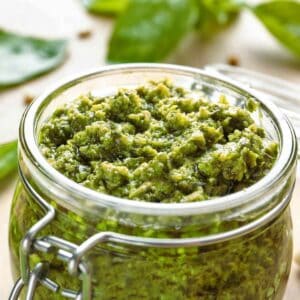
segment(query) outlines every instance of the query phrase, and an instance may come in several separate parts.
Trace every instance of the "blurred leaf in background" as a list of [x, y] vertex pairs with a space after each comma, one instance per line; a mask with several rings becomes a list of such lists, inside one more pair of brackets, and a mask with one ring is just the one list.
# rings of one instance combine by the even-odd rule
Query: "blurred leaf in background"
[[177, 45], [182, 38], [190, 31], [194, 28], [198, 18], [198, 9], [196, 0], [157, 0], [153, 1], [145, 0], [131, 0], [126, 9], [117, 20], [110, 42], [108, 56], [108, 60], [112, 62], [134, 62], [159, 61], [165, 58]]
[[296, 1], [287, 1], [274, 1], [262, 3], [254, 7], [253, 10], [254, 13], [274, 36], [274, 37], [291, 51], [300, 57], [300, 2]]
[[7, 176], [15, 170], [16, 170], [17, 166], [17, 141], [13, 141], [5, 144], [0, 144], [0, 180], [4, 179]]
[[19, 84], [54, 69], [62, 63], [66, 57], [66, 52], [67, 44], [65, 40], [48, 40], [37, 38], [22, 36], [5, 31], [0, 29], [0, 89]]
[[201, 36], [207, 39], [213, 36], [219, 31], [225, 28], [236, 20], [245, 2], [244, 0], [198, 0], [199, 10], [199, 15], [197, 28], [200, 30]]
[[207, 39], [213, 37], [220, 31], [226, 28], [234, 22], [242, 10], [251, 10], [273, 35], [285, 46], [295, 54], [300, 55], [300, 2], [289, 0], [276, 0], [266, 1], [254, 6], [247, 0], [128, 0], [82, 0], [86, 8], [90, 11], [102, 14], [109, 14], [118, 16], [110, 42], [108, 54], [108, 60], [112, 62], [146, 62], [160, 61], [167, 57], [187, 33], [196, 29], [200, 32], [201, 37]]
[[83, 0], [83, 3], [87, 10], [93, 13], [100, 14], [117, 15], [124, 11], [126, 8], [128, 4], [129, 0]]

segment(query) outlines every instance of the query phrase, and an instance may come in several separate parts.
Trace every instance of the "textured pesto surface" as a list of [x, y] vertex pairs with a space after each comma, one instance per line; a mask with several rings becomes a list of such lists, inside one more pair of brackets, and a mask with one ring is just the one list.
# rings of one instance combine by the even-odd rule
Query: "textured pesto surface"
[[240, 190], [256, 182], [267, 173], [272, 166], [277, 156], [277, 144], [265, 138], [265, 131], [256, 125], [249, 112], [256, 108], [252, 100], [243, 108], [230, 105], [224, 95], [215, 103], [203, 98], [196, 97], [189, 91], [174, 86], [168, 81], [152, 82], [136, 89], [121, 89], [114, 95], [100, 98], [89, 95], [81, 96], [69, 105], [57, 109], [47, 122], [43, 126], [40, 133], [40, 149], [52, 166], [74, 181], [97, 191], [125, 198], [154, 202], [193, 202], [220, 196]]

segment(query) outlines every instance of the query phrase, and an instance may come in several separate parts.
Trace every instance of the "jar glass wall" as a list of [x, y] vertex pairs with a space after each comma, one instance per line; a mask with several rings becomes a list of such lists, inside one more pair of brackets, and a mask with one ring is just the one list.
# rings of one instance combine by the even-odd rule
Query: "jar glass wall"
[[[108, 95], [123, 87], [133, 87], [143, 84], [148, 80], [170, 78], [174, 83], [213, 99], [224, 93], [232, 104], [243, 106], [249, 97], [255, 96], [229, 82], [224, 81], [196, 69], [164, 65], [147, 65], [143, 64], [108, 67], [70, 81], [47, 92], [31, 105], [23, 117], [20, 132], [20, 168], [23, 180], [17, 187], [11, 212], [10, 229], [10, 241], [12, 260], [17, 275], [19, 271], [19, 245], [29, 229], [41, 219], [45, 213], [37, 202], [35, 197], [25, 187], [29, 184], [33, 190], [56, 209], [55, 219], [40, 232], [36, 239], [47, 236], [56, 236], [78, 245], [98, 232], [111, 232], [144, 239], [144, 243], [137, 245], [110, 241], [98, 244], [85, 255], [84, 259], [92, 275], [93, 299], [282, 299], [291, 264], [292, 246], [291, 222], [288, 204], [291, 196], [295, 179], [296, 149], [295, 135], [288, 121], [273, 105], [260, 98], [261, 108], [259, 113], [253, 113], [253, 118], [263, 126], [271, 138], [278, 141], [280, 148], [277, 161], [268, 175], [252, 186], [242, 191], [219, 198], [195, 203], [175, 204], [148, 203], [122, 199], [98, 193], [77, 184], [61, 175], [48, 164], [38, 149], [37, 138], [41, 125], [59, 105], [72, 101], [76, 96], [89, 92], [98, 95]], [[80, 290], [81, 281], [68, 274], [66, 262], [62, 262], [53, 254], [43, 254], [36, 249], [30, 255], [31, 269], [40, 261], [47, 261], [51, 265], [46, 276], [66, 289]], [[154, 239], [161, 241], [171, 239], [182, 240], [181, 244], [175, 247], [158, 247], [146, 243]], [[63, 299], [58, 293], [51, 294], [45, 287], [38, 287], [36, 299]]]

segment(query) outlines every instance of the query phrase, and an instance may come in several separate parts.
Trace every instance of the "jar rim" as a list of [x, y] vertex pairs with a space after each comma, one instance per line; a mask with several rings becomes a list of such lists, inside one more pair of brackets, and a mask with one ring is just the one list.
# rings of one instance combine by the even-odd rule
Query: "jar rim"
[[[41, 94], [26, 110], [22, 117], [19, 134], [20, 146], [21, 150], [25, 152], [30, 164], [50, 180], [51, 182], [58, 183], [62, 188], [71, 193], [75, 193], [82, 198], [87, 199], [95, 206], [116, 208], [117, 210], [122, 211], [155, 215], [192, 215], [215, 212], [233, 208], [247, 203], [270, 189], [278, 182], [282, 179], [296, 160], [297, 154], [297, 147], [295, 134], [292, 126], [284, 114], [272, 103], [262, 98], [258, 95], [239, 84], [223, 76], [213, 75], [207, 71], [191, 67], [166, 64], [142, 63], [135, 63], [133, 64], [126, 64], [112, 65], [94, 69], [62, 81], [62, 82], [51, 87]], [[94, 76], [104, 75], [112, 72], [135, 71], [143, 71], [159, 70], [171, 72], [183, 72], [194, 76], [198, 75], [210, 78], [248, 97], [252, 97], [262, 104], [273, 120], [279, 132], [280, 137], [280, 152], [274, 165], [267, 175], [254, 184], [243, 190], [227, 195], [198, 202], [186, 203], [156, 203], [126, 199], [98, 192], [89, 188], [83, 186], [66, 177], [49, 164], [45, 157], [42, 154], [39, 148], [36, 136], [36, 116], [41, 113], [42, 106], [46, 99], [50, 97], [54, 97], [58, 92]]]

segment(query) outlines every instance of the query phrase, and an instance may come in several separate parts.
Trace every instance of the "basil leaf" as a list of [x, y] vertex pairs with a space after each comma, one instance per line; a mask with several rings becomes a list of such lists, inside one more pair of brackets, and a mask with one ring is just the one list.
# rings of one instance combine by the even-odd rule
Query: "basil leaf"
[[191, 30], [196, 24], [198, 12], [197, 7], [197, 3], [193, 0], [131, 0], [125, 12], [119, 18], [116, 23], [114, 31], [111, 38], [109, 47], [108, 60], [112, 62], [149, 62], [162, 60], [174, 49], [187, 32]]
[[259, 4], [252, 9], [255, 14], [266, 27], [274, 36], [280, 42], [292, 52], [300, 56], [300, 2], [296, 1], [285, 1], [273, 1]]
[[30, 79], [47, 72], [61, 64], [66, 56], [66, 40], [47, 40], [36, 38], [22, 36], [7, 32], [0, 29], [0, 89], [19, 84]]
[[242, 9], [245, 3], [245, 0], [198, 0], [199, 8], [199, 17], [197, 26], [202, 36], [206, 38], [211, 37], [220, 30], [225, 29], [229, 25], [235, 21]]
[[83, 0], [83, 3], [87, 10], [93, 13], [100, 14], [117, 15], [124, 11], [128, 3], [128, 0]]
[[17, 155], [17, 141], [13, 141], [8, 143], [0, 145], [0, 180], [4, 179], [4, 178], [17, 168], [17, 160], [18, 162]]

